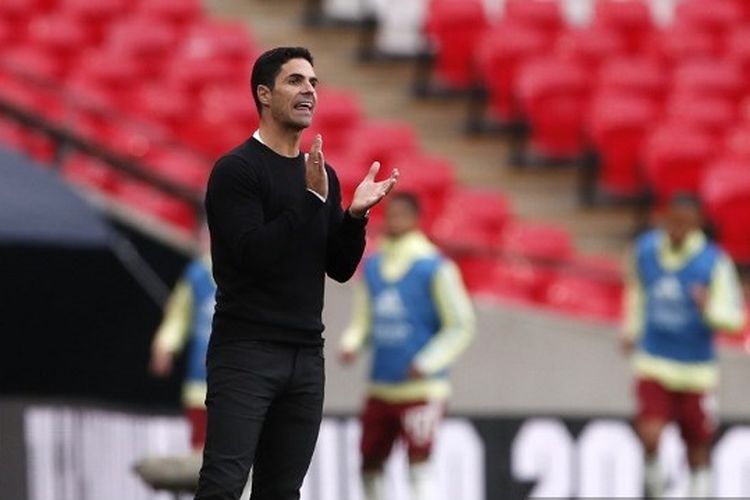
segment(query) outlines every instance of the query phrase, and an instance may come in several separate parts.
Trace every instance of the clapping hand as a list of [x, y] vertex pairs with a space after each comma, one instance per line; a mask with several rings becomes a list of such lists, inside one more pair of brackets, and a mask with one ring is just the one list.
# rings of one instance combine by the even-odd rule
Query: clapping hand
[[349, 210], [352, 216], [359, 218], [365, 216], [368, 210], [378, 203], [389, 193], [396, 183], [399, 176], [399, 171], [395, 168], [388, 178], [382, 181], [374, 181], [380, 169], [380, 163], [376, 161], [371, 166], [368, 173], [361, 183], [356, 188]]
[[322, 148], [322, 136], [319, 134], [316, 136], [310, 152], [305, 155], [306, 177], [306, 182], [307, 188], [320, 195], [322, 198], [327, 199], [328, 193], [328, 179]]

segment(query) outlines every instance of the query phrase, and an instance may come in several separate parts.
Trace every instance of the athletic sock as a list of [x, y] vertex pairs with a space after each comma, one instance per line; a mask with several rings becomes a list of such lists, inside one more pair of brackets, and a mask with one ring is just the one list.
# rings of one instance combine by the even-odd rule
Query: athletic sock
[[387, 500], [385, 494], [385, 482], [384, 475], [382, 471], [376, 472], [363, 472], [362, 476], [364, 488], [364, 496], [365, 500]]
[[711, 475], [709, 467], [704, 466], [691, 470], [690, 476], [690, 485], [689, 496], [692, 498], [710, 498], [711, 490]]
[[432, 480], [430, 472], [430, 467], [428, 463], [410, 464], [409, 471], [410, 500], [434, 500], [434, 496]]
[[644, 477], [646, 497], [650, 499], [663, 498], [665, 487], [665, 481], [664, 476], [660, 468], [657, 457], [647, 457], [645, 463]]

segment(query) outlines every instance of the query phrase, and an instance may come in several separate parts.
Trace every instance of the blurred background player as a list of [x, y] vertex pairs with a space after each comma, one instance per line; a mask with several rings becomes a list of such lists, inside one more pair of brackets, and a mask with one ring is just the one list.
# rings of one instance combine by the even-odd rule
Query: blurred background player
[[661, 433], [669, 422], [677, 422], [687, 448], [687, 459], [691, 469], [689, 497], [705, 498], [711, 496], [710, 449], [716, 427], [714, 391], [718, 382], [718, 370], [713, 335], [718, 331], [740, 331], [745, 321], [742, 292], [733, 263], [727, 255], [707, 238], [701, 229], [702, 218], [698, 200], [690, 195], [675, 195], [667, 208], [662, 228], [647, 233], [637, 240], [627, 283], [624, 340], [624, 348], [629, 352], [635, 349], [633, 363], [637, 378], [638, 408], [636, 426], [646, 454], [645, 486], [647, 498], [660, 498], [664, 493], [666, 481], [658, 466], [657, 453]]
[[351, 363], [359, 351], [368, 346], [372, 348], [373, 354], [369, 395], [362, 417], [363, 432], [361, 444], [363, 480], [366, 500], [385, 500], [383, 466], [397, 438], [403, 439], [408, 449], [410, 499], [415, 500], [434, 500], [427, 463], [429, 459], [434, 435], [443, 414], [450, 389], [447, 370], [469, 343], [474, 335], [475, 321], [473, 310], [457, 267], [440, 253], [419, 229], [420, 211], [417, 198], [410, 193], [395, 193], [386, 208], [385, 237], [378, 252], [365, 260], [363, 282], [357, 286], [352, 322], [342, 337], [341, 358], [345, 364]]
[[210, 240], [208, 231], [205, 227], [201, 234], [201, 254], [189, 263], [183, 275], [174, 288], [167, 303], [164, 316], [152, 343], [150, 369], [153, 374], [160, 377], [168, 376], [172, 372], [175, 355], [187, 346], [189, 350], [182, 396], [184, 408], [191, 427], [191, 445], [194, 451], [199, 452], [203, 449], [206, 433], [206, 411], [205, 407], [206, 387], [206, 356], [215, 304], [216, 285], [211, 274]]

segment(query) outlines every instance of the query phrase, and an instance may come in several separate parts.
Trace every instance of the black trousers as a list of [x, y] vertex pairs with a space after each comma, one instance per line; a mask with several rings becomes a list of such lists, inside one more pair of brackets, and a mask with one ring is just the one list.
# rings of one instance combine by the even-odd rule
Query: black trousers
[[323, 348], [262, 341], [211, 343], [207, 357], [207, 435], [196, 500], [238, 500], [252, 466], [253, 471], [251, 500], [299, 500], [301, 486], [312, 457], [321, 422], [325, 380]]

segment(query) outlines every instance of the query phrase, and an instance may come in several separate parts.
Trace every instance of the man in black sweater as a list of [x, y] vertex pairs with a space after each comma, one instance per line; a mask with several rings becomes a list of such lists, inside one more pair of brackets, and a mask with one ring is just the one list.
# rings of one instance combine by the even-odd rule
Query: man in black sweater
[[321, 419], [324, 390], [323, 325], [321, 320], [325, 274], [342, 283], [352, 276], [364, 251], [367, 211], [388, 194], [399, 176], [395, 170], [386, 181], [374, 181], [380, 166], [376, 161], [356, 190], [348, 210], [343, 210], [339, 183], [334, 170], [324, 163], [321, 136], [316, 137], [310, 154], [300, 153], [300, 133], [310, 125], [316, 105], [316, 77], [308, 49], [283, 47], [266, 52], [256, 61], [252, 75], [253, 96], [261, 118], [259, 130], [248, 140], [218, 160], [209, 179], [206, 202], [215, 280], [218, 286], [217, 302], [208, 354], [207, 437], [196, 500], [238, 499], [253, 466], [252, 500], [296, 500], [313, 453]]

